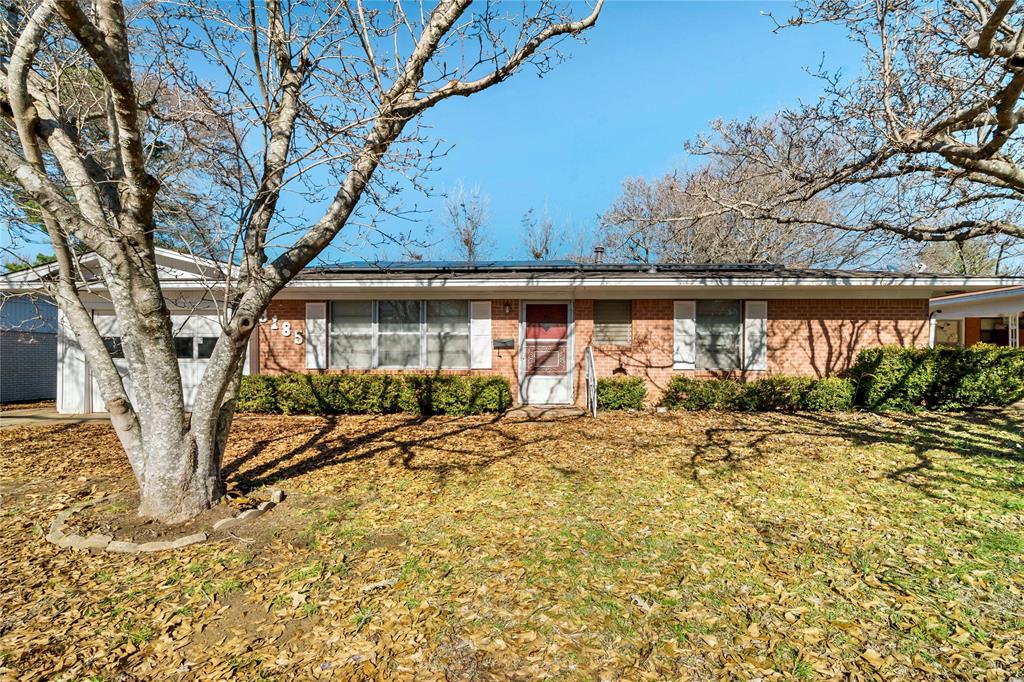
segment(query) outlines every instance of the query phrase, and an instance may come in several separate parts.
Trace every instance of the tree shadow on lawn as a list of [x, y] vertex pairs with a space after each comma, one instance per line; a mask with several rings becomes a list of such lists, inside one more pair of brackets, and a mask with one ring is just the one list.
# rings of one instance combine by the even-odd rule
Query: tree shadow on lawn
[[[864, 413], [844, 415], [806, 413], [783, 415], [750, 415], [755, 421], [704, 429], [685, 469], [701, 488], [707, 489], [700, 468], [722, 466], [719, 471], [735, 473], [758, 461], [769, 461], [780, 440], [803, 438], [807, 445], [806, 459], [825, 462], [829, 457], [814, 444], [832, 440], [846, 448], [862, 446], [907, 446], [916, 460], [912, 465], [896, 468], [882, 474], [884, 478], [909, 486], [925, 496], [962, 506], [972, 490], [1024, 492], [1020, 484], [1024, 471], [1024, 445], [1013, 437], [1022, 434], [1024, 413], [980, 411], [966, 414], [877, 414]], [[778, 517], [766, 517], [734, 498], [724, 502], [740, 515], [762, 541], [771, 546], [790, 545], [800, 536], [800, 524]], [[962, 458], [991, 458], [1002, 464], [984, 474], [968, 470], [948, 460], [937, 465], [934, 455], [949, 453]], [[752, 478], [751, 484], [760, 490], [760, 481]], [[990, 431], [980, 432], [977, 425], [985, 426]], [[832, 550], [842, 554], [842, 548], [833, 545]], [[818, 536], [814, 542], [826, 541]]]
[[[500, 417], [440, 418], [389, 416], [361, 418], [358, 430], [344, 431], [346, 417], [318, 418], [312, 428], [283, 423], [272, 437], [256, 440], [245, 453], [229, 459], [224, 468], [225, 479], [231, 477], [245, 490], [295, 478], [322, 468], [386, 456], [388, 465], [435, 474], [443, 487], [449, 474], [478, 472], [500, 462], [523, 456], [531, 446], [550, 442], [557, 461], [547, 462], [561, 476], [581, 475], [581, 468], [565, 459], [583, 441], [600, 441], [625, 454], [637, 449], [654, 450], [671, 445], [692, 449], [681, 471], [699, 485], [709, 467], [718, 472], [735, 471], [762, 462], [768, 464], [781, 450], [804, 447], [803, 457], [814, 462], [828, 460], [830, 446], [846, 447], [887, 445], [908, 448], [918, 461], [884, 474], [887, 478], [905, 483], [932, 497], [939, 497], [942, 489], [950, 486], [1014, 490], [1013, 477], [983, 474], [959, 468], [947, 461], [937, 468], [931, 454], [937, 450], [968, 458], [984, 457], [1024, 464], [1024, 450], [1012, 436], [1021, 432], [1022, 421], [1015, 413], [982, 411], [964, 414], [765, 414], [715, 414], [715, 426], [690, 428], [685, 416], [656, 421], [652, 430], [634, 432], [575, 417], [560, 421], [573, 427], [540, 428], [517, 434], [517, 423]], [[300, 441], [282, 452], [265, 454], [276, 442]], [[556, 454], [569, 447], [568, 455]]]
[[[949, 498], [940, 491], [950, 486], [1013, 491], [1021, 489], [1012, 477], [980, 473], [946, 463], [937, 469], [932, 452], [947, 452], [963, 458], [990, 458], [1014, 464], [1024, 464], [1024, 446], [1012, 436], [1021, 434], [1024, 421], [1013, 412], [979, 411], [968, 413], [883, 414], [862, 413], [847, 415], [812, 413], [795, 413], [767, 424], [741, 424], [705, 429], [702, 441], [695, 446], [688, 468], [694, 481], [699, 482], [700, 466], [719, 464], [734, 470], [749, 462], [763, 458], [771, 452], [772, 440], [787, 437], [806, 438], [808, 459], [822, 460], [824, 456], [815, 444], [833, 438], [857, 446], [889, 445], [909, 448], [916, 460], [913, 464], [889, 471], [885, 476], [910, 486], [927, 496]], [[980, 431], [979, 425], [989, 430]], [[763, 419], [772, 415], [759, 415]]]
[[[387, 465], [398, 465], [410, 471], [424, 471], [436, 475], [439, 486], [444, 486], [450, 474], [481, 470], [517, 455], [527, 446], [556, 439], [556, 434], [549, 433], [529, 441], [500, 427], [501, 415], [486, 418], [455, 418], [449, 419], [420, 417], [371, 419], [381, 423], [374, 428], [351, 434], [336, 434], [344, 417], [327, 417], [297, 445], [262, 462], [259, 457], [275, 441], [294, 438], [296, 433], [289, 432], [272, 439], [262, 439], [253, 444], [248, 451], [228, 462], [223, 469], [225, 479], [232, 475], [243, 489], [251, 489], [300, 476], [321, 468], [360, 461], [387, 454]], [[469, 434], [487, 444], [483, 447], [460, 447], [451, 439]], [[439, 455], [425, 462], [422, 456], [429, 453]]]

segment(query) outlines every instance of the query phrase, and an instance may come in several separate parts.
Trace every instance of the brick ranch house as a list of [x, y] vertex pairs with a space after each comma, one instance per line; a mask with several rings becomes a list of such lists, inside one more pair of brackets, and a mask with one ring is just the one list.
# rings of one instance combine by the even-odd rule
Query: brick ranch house
[[[937, 296], [1024, 284], [1020, 278], [980, 278], [882, 272], [789, 269], [768, 265], [685, 265], [591, 264], [557, 261], [545, 262], [359, 264], [311, 268], [302, 272], [274, 299], [251, 340], [245, 370], [249, 374], [295, 372], [427, 372], [494, 374], [508, 377], [517, 402], [529, 404], [582, 404], [585, 400], [585, 353], [590, 347], [598, 378], [620, 374], [644, 377], [655, 400], [672, 376], [755, 378], [774, 374], [824, 376], [846, 371], [862, 348], [886, 344], [929, 346], [935, 331], [928, 300]], [[219, 328], [218, 264], [160, 248], [158, 257], [164, 290], [171, 307], [187, 403], [199, 383]], [[58, 410], [67, 413], [101, 410], [103, 402], [89, 376], [88, 363], [62, 318], [58, 342]], [[120, 355], [117, 321], [98, 287], [85, 296], [108, 346]], [[0, 291], [38, 292], [48, 273], [44, 267], [0, 278]], [[123, 356], [114, 361], [128, 374]]]

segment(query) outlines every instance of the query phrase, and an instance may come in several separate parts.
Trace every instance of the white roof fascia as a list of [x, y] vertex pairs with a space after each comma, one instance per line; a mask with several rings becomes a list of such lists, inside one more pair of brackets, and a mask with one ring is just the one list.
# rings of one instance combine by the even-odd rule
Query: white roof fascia
[[933, 315], [939, 319], [958, 319], [962, 317], [976, 317], [999, 316], [1024, 312], [1024, 287], [1013, 288], [959, 295], [932, 299], [930, 306]]
[[[322, 296], [334, 294], [343, 295], [374, 291], [422, 293], [430, 290], [449, 293], [490, 291], [495, 297], [507, 297], [515, 293], [558, 292], [571, 293], [598, 293], [604, 297], [627, 297], [632, 294], [679, 296], [688, 291], [698, 293], [716, 289], [734, 289], [791, 295], [794, 290], [846, 297], [866, 297], [883, 294], [930, 298], [941, 290], [962, 289], [981, 291], [996, 288], [1024, 285], [1024, 278], [991, 278], [885, 275], [838, 277], [664, 277], [536, 276], [501, 278], [420, 275], [405, 277], [330, 279], [300, 279], [291, 281], [279, 296], [290, 299], [302, 294]], [[222, 288], [218, 282], [193, 278], [166, 279], [161, 286], [167, 291], [208, 291]], [[14, 281], [9, 276], [0, 278], [0, 291], [41, 289], [46, 283]]]

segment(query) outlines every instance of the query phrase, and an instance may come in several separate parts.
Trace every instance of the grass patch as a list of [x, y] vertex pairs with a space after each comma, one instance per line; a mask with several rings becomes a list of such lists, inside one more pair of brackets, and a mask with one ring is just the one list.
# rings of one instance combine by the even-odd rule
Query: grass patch
[[[45, 492], [11, 496], [10, 505], [25, 511], [0, 525], [0, 588], [22, 621], [0, 634], [1, 665], [16, 677], [83, 677], [73, 652], [98, 651], [95, 667], [144, 678], [155, 669], [176, 669], [187, 659], [198, 670], [250, 679], [304, 677], [309, 672], [354, 677], [422, 670], [425, 677], [513, 676], [592, 679], [611, 669], [624, 678], [716, 677], [806, 679], [841, 677], [908, 679], [979, 679], [1012, 669], [1024, 650], [1024, 441], [1021, 410], [956, 414], [603, 414], [597, 418], [526, 423], [473, 417], [412, 421], [398, 415], [336, 418], [238, 417], [227, 459], [231, 479], [253, 491], [279, 480], [290, 500], [252, 526], [256, 542], [220, 542], [189, 549], [169, 560], [53, 552], [31, 533], [48, 522], [58, 495], [73, 495], [78, 475], [131, 477], [108, 426], [3, 431], [2, 479], [50, 482]], [[46, 647], [25, 647], [26, 633], [49, 642]], [[126, 642], [139, 651], [112, 653]]]

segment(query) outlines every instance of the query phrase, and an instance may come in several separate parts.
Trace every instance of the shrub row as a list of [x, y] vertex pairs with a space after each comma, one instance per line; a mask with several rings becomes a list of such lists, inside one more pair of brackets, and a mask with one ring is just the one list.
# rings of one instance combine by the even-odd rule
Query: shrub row
[[597, 405], [599, 410], [643, 409], [647, 392], [646, 382], [640, 377], [617, 376], [615, 377], [598, 379], [597, 386]]
[[[830, 377], [819, 379], [776, 376], [745, 383], [727, 379], [693, 379], [681, 376], [672, 377], [660, 405], [681, 410], [808, 411], [841, 411], [853, 409], [911, 411], [916, 409], [955, 410], [1008, 405], [1024, 399], [1024, 350], [978, 344], [968, 348], [917, 349], [892, 346], [863, 350], [858, 356], [848, 378]], [[506, 378], [491, 376], [352, 374], [297, 374], [243, 376], [237, 408], [241, 412], [297, 414], [372, 414], [402, 412], [425, 415], [439, 414], [464, 415], [504, 411], [512, 405], [512, 394]], [[643, 409], [648, 388], [641, 377], [600, 378], [597, 388], [599, 410]]]
[[798, 410], [819, 411], [840, 411], [853, 409], [855, 394], [854, 385], [847, 379], [832, 377], [822, 379], [776, 376], [745, 383], [728, 379], [694, 379], [678, 376], [670, 381], [661, 404], [669, 409], [686, 410], [728, 410], [789, 412]]
[[404, 412], [422, 415], [446, 414], [459, 416], [507, 410], [512, 404], [512, 396], [507, 378], [492, 376], [351, 374], [295, 374], [247, 376], [242, 379], [237, 406], [239, 412], [298, 414], [376, 414]]
[[867, 349], [859, 354], [847, 378], [831, 377], [820, 379], [776, 376], [745, 383], [727, 379], [700, 380], [676, 376], [671, 381], [660, 403], [667, 408], [686, 410], [806, 411], [839, 411], [859, 408], [875, 411], [911, 411], [922, 408], [937, 410], [959, 410], [987, 406], [1006, 406], [1024, 399], [1024, 350], [980, 344], [966, 348], [947, 347], [931, 349], [890, 346]]
[[867, 409], [883, 411], [909, 411], [921, 408], [940, 410], [956, 410], [987, 406], [1005, 406], [1024, 399], [1024, 349], [978, 344], [967, 348], [953, 347], [921, 349], [890, 346], [868, 349], [858, 355], [850, 374], [857, 386], [857, 403]]

